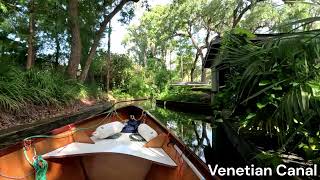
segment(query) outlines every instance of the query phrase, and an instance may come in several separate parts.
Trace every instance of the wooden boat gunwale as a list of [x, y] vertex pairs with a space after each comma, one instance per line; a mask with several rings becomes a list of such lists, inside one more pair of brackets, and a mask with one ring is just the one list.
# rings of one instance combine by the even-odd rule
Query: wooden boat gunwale
[[[149, 112], [144, 110], [144, 109], [139, 106], [133, 105], [129, 105], [121, 107], [107, 110], [101, 113], [98, 113], [87, 118], [81, 119], [74, 122], [66, 125], [59, 128], [53, 129], [46, 133], [48, 135], [55, 135], [68, 131], [73, 127], [82, 123], [89, 121], [93, 121], [100, 118], [104, 117], [110, 112], [128, 108], [129, 109], [133, 108], [135, 110], [133, 111], [138, 111], [145, 112], [145, 113], [151, 120], [155, 122], [158, 127], [164, 132], [168, 134], [170, 141], [166, 146], [170, 146], [168, 145], [172, 143], [172, 144], [177, 146], [182, 153], [189, 159], [196, 168], [202, 175], [204, 177], [207, 179], [219, 179], [219, 178], [215, 176], [211, 176], [209, 169], [205, 163], [196, 155], [192, 152], [192, 150], [188, 147], [178, 138], [172, 133], [156, 118]], [[16, 143], [11, 145], [5, 148], [0, 149], [0, 156], [3, 156], [10, 153], [20, 149], [24, 147], [24, 146], [23, 142], [18, 142]], [[37, 139], [32, 139], [32, 143], [38, 142], [43, 140], [47, 138], [35, 138]]]
[[[108, 113], [108, 111], [106, 112], [98, 113], [98, 114], [88, 118], [82, 119], [70, 124], [68, 124], [59, 128], [53, 129], [43, 135], [56, 135], [60, 133], [66, 132], [67, 131], [71, 129], [69, 128], [76, 126], [74, 125], [80, 124], [86, 121], [89, 121], [101, 118]], [[20, 149], [24, 147], [24, 141], [22, 140], [23, 141], [18, 141], [14, 143], [13, 143], [7, 147], [0, 149], [0, 157], [15, 151]], [[36, 138], [31, 140], [33, 144], [34, 143], [39, 142], [46, 139], [47, 138]]]
[[155, 117], [149, 112], [148, 111], [144, 111], [140, 106], [133, 105], [129, 105], [138, 108], [143, 111], [146, 112], [147, 115], [157, 123], [157, 125], [161, 127], [163, 131], [164, 131], [169, 134], [169, 138], [171, 136], [170, 140], [175, 142], [172, 142], [177, 145], [182, 152], [184, 154], [188, 154], [187, 158], [191, 159], [191, 161], [193, 164], [194, 162], [196, 167], [202, 167], [198, 169], [201, 173], [201, 174], [205, 176], [206, 179], [212, 179], [210, 178], [216, 179], [220, 179], [214, 176], [212, 176], [208, 167], [198, 156], [193, 153], [191, 149], [185, 145], [184, 144], [177, 136], [172, 133]]
[[[92, 107], [89, 107], [88, 110], [68, 115], [63, 115], [56, 117], [51, 118], [48, 123], [48, 124], [53, 123], [55, 122], [53, 121], [61, 118], [62, 119], [76, 117], [74, 123], [68, 123], [57, 128], [50, 129], [45, 133], [41, 133], [44, 135], [56, 135], [63, 132], [70, 130], [70, 126], [78, 124], [87, 121], [89, 121], [101, 118], [107, 114], [111, 111], [113, 106], [108, 103], [106, 105], [104, 104], [99, 104]], [[2, 148], [0, 148], [0, 157], [13, 152], [20, 149], [24, 147], [24, 142], [22, 137], [20, 140], [13, 142], [6, 147]], [[100, 109], [102, 109], [98, 111], [98, 113], [93, 114], [92, 115], [90, 111], [95, 108]], [[46, 138], [35, 138], [37, 139], [32, 139], [32, 142], [38, 142], [43, 140]], [[84, 113], [90, 113], [90, 115], [84, 118], [81, 118], [82, 114], [86, 114]], [[30, 123], [32, 124], [26, 124], [29, 126], [37, 123]], [[13, 128], [8, 128], [10, 129], [17, 128], [15, 127], [11, 127]], [[29, 136], [27, 136], [23, 138], [27, 138]], [[75, 116], [81, 116], [77, 117]], [[40, 121], [43, 122], [43, 121], [44, 120]], [[19, 130], [18, 133], [20, 132]]]

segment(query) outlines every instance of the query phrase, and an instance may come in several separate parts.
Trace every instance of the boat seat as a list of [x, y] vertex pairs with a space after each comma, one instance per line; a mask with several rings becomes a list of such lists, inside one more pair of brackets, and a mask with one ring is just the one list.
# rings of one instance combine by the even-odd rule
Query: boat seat
[[53, 151], [47, 153], [42, 156], [46, 159], [55, 158], [59, 158], [77, 156], [82, 156], [91, 154], [104, 153], [116, 153], [129, 155], [141, 158], [146, 159], [155, 163], [171, 167], [176, 167], [177, 165], [168, 155], [162, 148], [148, 148], [143, 146], [147, 143], [145, 141], [141, 142], [136, 141], [132, 141], [129, 137], [130, 133], [121, 133], [121, 136], [115, 139], [97, 139], [94, 137], [90, 137], [95, 144], [90, 144], [84, 143], [74, 142], [63, 147], [57, 149]]

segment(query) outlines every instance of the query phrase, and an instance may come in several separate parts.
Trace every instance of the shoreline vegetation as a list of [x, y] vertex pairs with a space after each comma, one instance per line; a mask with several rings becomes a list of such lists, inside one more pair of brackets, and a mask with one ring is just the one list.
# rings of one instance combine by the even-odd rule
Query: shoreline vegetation
[[61, 73], [57, 72], [50, 68], [46, 69], [35, 68], [31, 70], [26, 71], [16, 63], [2, 61], [0, 64], [0, 85], [0, 129], [4, 129], [15, 126], [32, 123], [37, 121], [62, 115], [66, 115], [97, 104], [109, 102], [114, 103], [118, 101], [129, 100], [133, 100], [136, 98], [128, 94], [129, 95], [119, 95], [111, 91], [107, 93], [100, 89], [97, 85], [82, 83], [69, 79]]
[[[72, 113], [99, 103], [146, 97], [162, 100], [201, 103], [211, 105], [207, 110], [213, 127], [218, 122], [230, 122], [238, 136], [249, 141], [261, 153], [249, 160], [263, 166], [276, 166], [285, 160], [283, 154], [291, 154], [300, 159], [297, 166], [320, 162], [320, 3], [316, 0], [305, 2], [301, 1], [273, 0], [182, 0], [165, 3], [161, 1], [127, 0], [112, 1], [62, 0], [51, 1], [31, 0], [0, 0], [0, 130], [17, 125], [30, 123], [53, 116]], [[120, 41], [125, 50], [112, 49]], [[125, 34], [123, 39], [114, 38], [118, 33]], [[118, 31], [119, 24], [126, 27], [126, 31]], [[135, 15], [139, 15], [138, 22], [132, 21]], [[202, 129], [191, 120], [187, 123], [193, 123], [194, 127]], [[212, 155], [217, 144], [210, 149]], [[224, 136], [219, 144], [223, 144]], [[223, 157], [223, 153], [216, 158]]]

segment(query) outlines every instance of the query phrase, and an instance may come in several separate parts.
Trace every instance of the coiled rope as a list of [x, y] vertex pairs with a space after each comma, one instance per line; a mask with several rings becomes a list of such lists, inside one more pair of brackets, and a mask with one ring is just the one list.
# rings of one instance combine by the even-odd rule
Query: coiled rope
[[47, 161], [44, 160], [41, 155], [40, 156], [36, 156], [35, 160], [34, 158], [33, 166], [35, 170], [36, 174], [36, 175], [35, 179], [38, 180], [46, 180], [46, 175], [48, 167], [48, 165]]

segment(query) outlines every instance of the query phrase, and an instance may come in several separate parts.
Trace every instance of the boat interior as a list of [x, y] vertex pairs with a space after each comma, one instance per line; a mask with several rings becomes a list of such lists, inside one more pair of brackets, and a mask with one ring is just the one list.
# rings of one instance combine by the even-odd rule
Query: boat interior
[[[48, 168], [46, 174], [47, 179], [51, 180], [68, 180], [72, 179], [83, 180], [98, 180], [102, 179], [119, 180], [125, 179], [136, 180], [150, 179], [159, 180], [175, 180], [182, 179], [186, 180], [201, 179], [213, 179], [210, 175], [207, 167], [196, 155], [154, 118], [151, 114], [136, 106], [126, 106], [113, 111], [83, 120], [77, 122], [51, 131], [48, 136], [38, 136], [28, 139], [21, 143], [0, 151], [0, 179], [9, 179], [14, 177], [16, 179], [35, 179], [35, 170], [29, 162], [34, 160], [39, 154], [48, 164]], [[155, 130], [158, 135], [149, 141], [136, 141], [130, 138], [131, 133], [120, 133], [105, 139], [99, 139], [91, 135], [98, 126], [112, 122], [118, 121], [123, 122], [127, 121], [131, 114], [132, 115]]]

